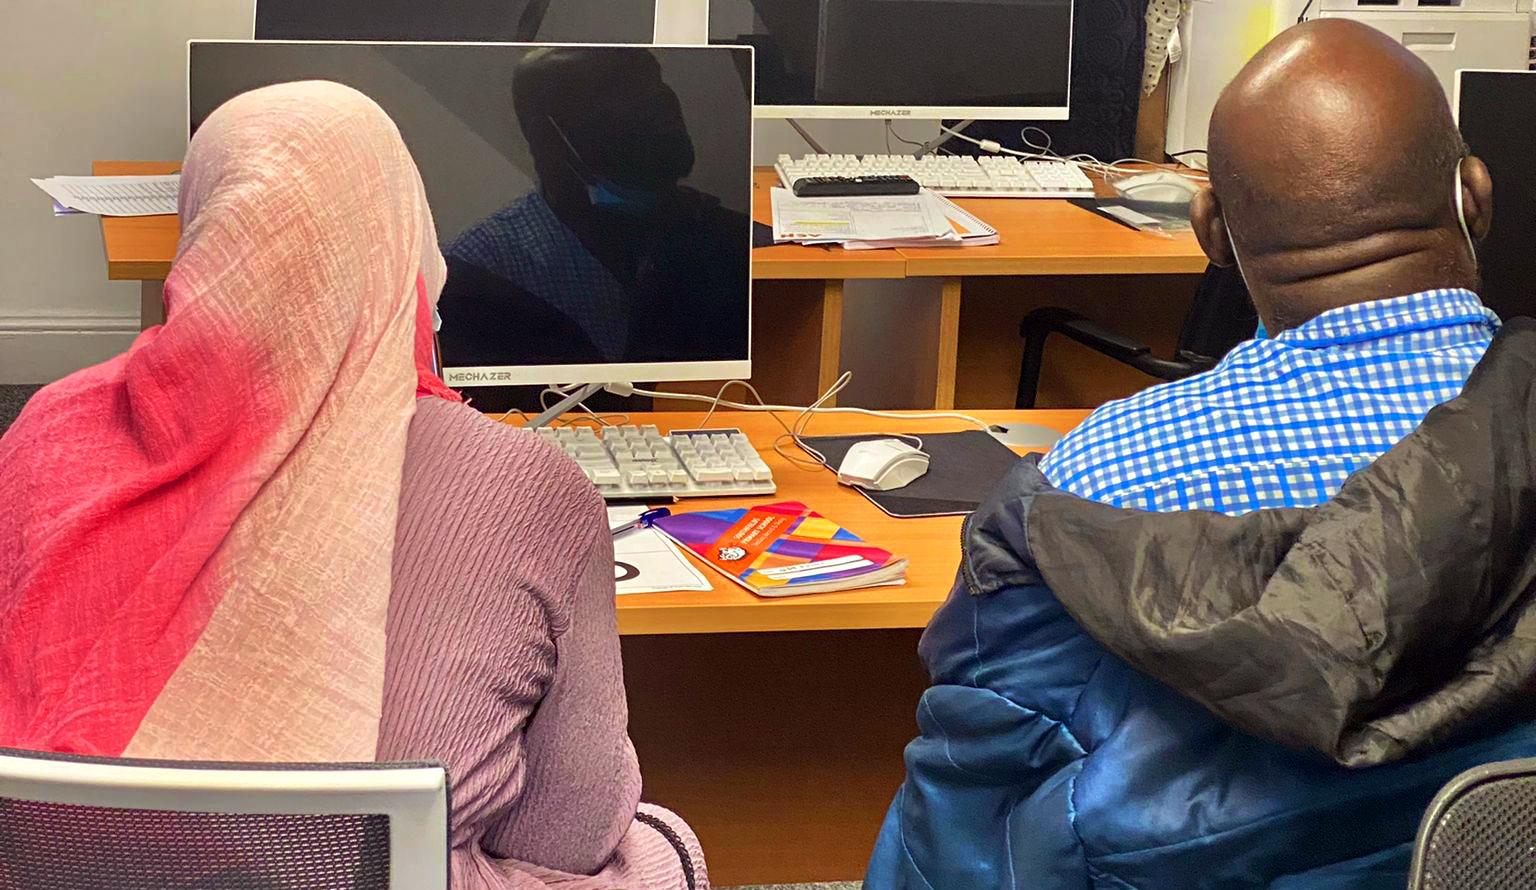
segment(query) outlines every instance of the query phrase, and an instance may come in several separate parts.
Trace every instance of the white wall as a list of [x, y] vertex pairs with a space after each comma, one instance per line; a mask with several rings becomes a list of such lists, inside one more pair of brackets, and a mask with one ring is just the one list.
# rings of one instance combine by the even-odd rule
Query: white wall
[[[52, 218], [47, 198], [28, 178], [88, 172], [93, 159], [159, 160], [180, 158], [184, 150], [185, 42], [192, 38], [249, 38], [253, 0], [6, 0], [0, 41], [0, 383], [46, 382], [125, 350], [138, 328], [139, 287], [133, 282], [106, 282], [98, 220], [91, 217]], [[882, 349], [896, 319], [928, 316], [937, 305], [937, 283], [917, 282], [902, 286], [874, 282], [854, 289], [849, 300], [844, 364], [857, 374], [846, 401], [878, 405], [918, 405], [931, 397], [931, 357], [914, 362], [900, 350]], [[884, 129], [880, 122], [811, 121], [806, 126], [830, 152], [884, 152]], [[784, 121], [758, 122], [755, 162], [770, 164], [779, 153], [803, 154], [809, 150]], [[937, 132], [933, 123], [907, 122], [896, 125], [902, 137], [922, 141]]]
[[1197, 0], [1181, 22], [1179, 31], [1184, 50], [1183, 59], [1170, 70], [1170, 103], [1166, 151], [1175, 152], [1206, 148], [1210, 115], [1221, 92], [1248, 60], [1274, 36], [1295, 22], [1307, 0]]
[[52, 218], [49, 199], [28, 180], [54, 174], [86, 174], [96, 159], [177, 159], [185, 145], [185, 42], [192, 37], [249, 37], [253, 0], [4, 0], [0, 46], [0, 383], [45, 382], [123, 350], [138, 328], [139, 289], [135, 283], [107, 283], [98, 221], [92, 217]]

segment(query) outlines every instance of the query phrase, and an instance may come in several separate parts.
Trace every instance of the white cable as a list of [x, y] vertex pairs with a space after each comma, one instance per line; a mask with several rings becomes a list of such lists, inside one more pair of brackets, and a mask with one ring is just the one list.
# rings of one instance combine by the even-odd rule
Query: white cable
[[[834, 407], [820, 407], [819, 403], [830, 397], [825, 394], [814, 406], [794, 406], [740, 403], [720, 398], [688, 393], [654, 391], [635, 388], [631, 393], [645, 397], [696, 402], [743, 411], [837, 413], [853, 414], [892, 419], [956, 419], [971, 423], [984, 430], [990, 429], [991, 424], [969, 415], [951, 412], [898, 412], [842, 406]], [[851, 378], [851, 372], [846, 372], [839, 380], [842, 386], [835, 384], [828, 392], [833, 396], [846, 385], [845, 378]], [[745, 381], [730, 381], [734, 384], [745, 384]]]
[[[736, 410], [766, 412], [785, 430], [785, 434], [776, 438], [773, 443], [774, 452], [802, 469], [833, 469], [824, 455], [803, 439], [811, 419], [820, 413], [848, 413], [900, 420], [923, 419], [958, 419], [974, 424], [984, 431], [990, 431], [991, 425], [972, 416], [953, 412], [896, 412], [850, 407], [826, 407], [825, 403], [842, 391], [852, 379], [852, 372], [845, 372], [810, 406], [767, 405], [755, 388], [748, 381], [734, 380], [724, 383], [714, 397], [693, 394], [652, 391], [627, 386], [609, 387], [609, 391], [621, 395], [637, 394], [645, 397], [699, 402], [711, 405], [704, 423], [722, 406]], [[742, 386], [760, 401], [756, 405], [725, 400], [722, 395], [732, 386]], [[781, 446], [786, 437], [815, 461], [810, 464], [786, 453]], [[779, 411], [800, 412], [792, 424], [786, 424], [777, 416]], [[892, 433], [892, 437], [914, 440], [919, 451], [925, 449], [921, 437]]]
[[[1126, 158], [1107, 164], [1090, 155], [1080, 154], [1064, 157], [1051, 150], [1049, 140], [1044, 147], [1033, 143], [1026, 134], [1030, 130], [1039, 128], [1027, 127], [1020, 132], [1025, 144], [1036, 151], [1020, 151], [1004, 147], [994, 140], [978, 139], [950, 127], [941, 125], [941, 132], [972, 144], [991, 154], [1004, 154], [1028, 160], [1069, 163], [1084, 170], [1106, 176], [1113, 174], [1131, 174], [1143, 171], [1124, 165], [1133, 164], [1143, 164], [1155, 167], [1164, 167], [1168, 165], [1137, 158]], [[1209, 178], [1204, 174], [1197, 172], [1181, 172], [1187, 177], [1198, 180]]]

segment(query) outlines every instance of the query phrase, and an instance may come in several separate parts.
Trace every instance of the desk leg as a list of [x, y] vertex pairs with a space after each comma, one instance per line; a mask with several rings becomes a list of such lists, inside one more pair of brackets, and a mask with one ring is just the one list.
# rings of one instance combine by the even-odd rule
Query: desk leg
[[[844, 287], [843, 280], [769, 280], [754, 281], [752, 356], [754, 385], [769, 404], [809, 405], [831, 386], [840, 374], [843, 327]], [[660, 384], [659, 390], [714, 396], [724, 381], [692, 381]], [[655, 411], [697, 410], [697, 403], [658, 400]], [[738, 391], [727, 396], [737, 400], [746, 396]]]
[[937, 375], [934, 408], [941, 410], [951, 410], [955, 407], [958, 365], [961, 303], [963, 279], [958, 277], [944, 278], [942, 283], [937, 351]]
[[141, 331], [164, 323], [163, 281], [146, 280], [141, 282]]
[[[841, 356], [844, 307], [844, 281], [840, 279], [828, 279], [824, 284], [821, 311], [821, 324], [818, 373], [818, 397], [833, 385], [841, 373]], [[826, 403], [827, 407], [835, 406], [837, 402], [835, 397]]]

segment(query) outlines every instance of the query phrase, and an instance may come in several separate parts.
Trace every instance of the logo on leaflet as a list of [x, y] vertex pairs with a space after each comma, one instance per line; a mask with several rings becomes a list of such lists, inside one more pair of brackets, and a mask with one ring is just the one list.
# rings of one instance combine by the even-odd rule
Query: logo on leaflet
[[720, 548], [719, 553], [719, 559], [724, 562], [733, 562], [743, 560], [747, 555], [747, 549], [737, 546], [728, 546]]

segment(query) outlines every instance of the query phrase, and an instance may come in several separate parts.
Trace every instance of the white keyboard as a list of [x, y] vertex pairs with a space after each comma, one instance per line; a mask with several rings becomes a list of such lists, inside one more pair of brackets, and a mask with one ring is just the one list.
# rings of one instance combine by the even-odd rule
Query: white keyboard
[[654, 425], [638, 426], [613, 426], [604, 428], [602, 438], [590, 427], [539, 428], [536, 434], [560, 448], [576, 462], [607, 500], [679, 497], [769, 495], [777, 490], [770, 470], [744, 434], [735, 428], [675, 431], [664, 437]]
[[775, 166], [782, 184], [791, 190], [796, 180], [807, 177], [841, 177], [879, 175], [907, 175], [932, 191], [951, 197], [1070, 198], [1094, 196], [1094, 182], [1075, 165], [1056, 161], [1022, 160], [1008, 155], [986, 155], [979, 157], [944, 155], [931, 155], [918, 159], [908, 155], [808, 155], [798, 159], [781, 154]]

